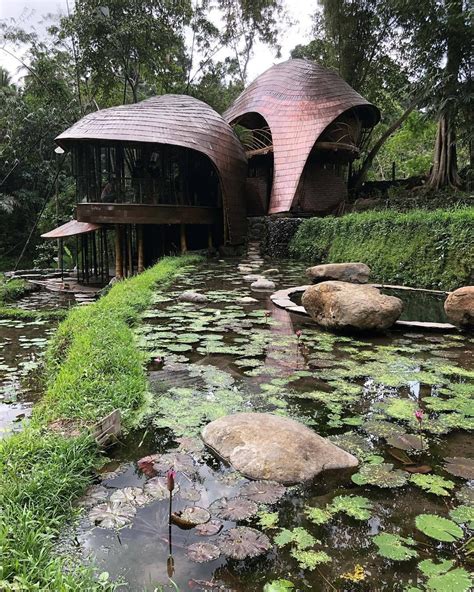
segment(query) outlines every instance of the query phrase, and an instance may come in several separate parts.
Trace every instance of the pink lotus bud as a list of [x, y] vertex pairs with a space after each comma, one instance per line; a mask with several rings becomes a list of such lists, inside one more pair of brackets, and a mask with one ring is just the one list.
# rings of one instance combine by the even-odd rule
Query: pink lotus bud
[[171, 469], [167, 471], [167, 489], [171, 492], [174, 490], [175, 484], [176, 471], [175, 471]]
[[303, 330], [297, 330], [295, 333], [295, 334], [299, 340], [300, 336], [301, 337], [303, 332], [301, 331]]
[[423, 418], [423, 414], [424, 415], [422, 410], [421, 409], [417, 409], [415, 412], [415, 416], [417, 420], [420, 424]]

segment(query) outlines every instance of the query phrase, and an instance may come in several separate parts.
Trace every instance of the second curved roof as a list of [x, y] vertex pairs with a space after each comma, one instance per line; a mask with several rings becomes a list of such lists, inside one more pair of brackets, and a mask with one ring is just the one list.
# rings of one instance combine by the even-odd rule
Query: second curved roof
[[356, 108], [365, 127], [371, 127], [379, 121], [380, 115], [379, 109], [367, 101], [353, 89], [336, 73], [308, 60], [300, 59], [291, 59], [272, 67], [255, 79], [241, 94], [223, 116], [231, 124], [236, 123], [249, 113], [256, 113], [262, 116], [267, 122], [272, 134], [274, 161], [274, 179], [269, 213], [290, 211], [299, 180], [310, 152], [320, 135], [329, 124], [346, 111]]

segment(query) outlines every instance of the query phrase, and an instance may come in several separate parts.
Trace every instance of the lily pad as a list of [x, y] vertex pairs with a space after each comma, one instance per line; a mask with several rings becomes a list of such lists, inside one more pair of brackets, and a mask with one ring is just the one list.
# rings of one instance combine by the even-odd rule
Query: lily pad
[[223, 522], [219, 520], [213, 519], [205, 523], [197, 525], [195, 530], [199, 535], [204, 536], [212, 536], [218, 534], [222, 530], [223, 526]]
[[368, 464], [364, 465], [360, 468], [359, 472], [352, 475], [352, 481], [359, 485], [363, 485], [367, 484], [377, 486], [383, 488], [400, 487], [406, 484], [409, 475], [405, 472], [400, 470], [393, 470], [393, 465], [390, 463], [382, 463], [380, 464]]
[[258, 510], [257, 504], [251, 500], [241, 497], [230, 498], [232, 499], [221, 498], [213, 502], [210, 507], [211, 513], [221, 519], [234, 521], [245, 520], [257, 514]]
[[424, 490], [435, 495], [446, 496], [450, 495], [450, 490], [455, 487], [455, 483], [452, 481], [437, 475], [421, 474], [414, 474], [410, 479], [410, 481]]
[[455, 496], [461, 503], [474, 506], [474, 488], [469, 487], [468, 485], [465, 485], [456, 492]]
[[293, 544], [300, 550], [305, 550], [321, 542], [316, 539], [305, 529], [301, 527], [297, 527], [291, 530], [283, 528], [274, 539], [275, 546], [282, 547], [289, 544]]
[[447, 542], [453, 542], [463, 537], [463, 530], [454, 522], [446, 518], [432, 514], [421, 514], [416, 517], [416, 527], [427, 536], [438, 541]]
[[263, 554], [268, 551], [271, 547], [270, 541], [266, 535], [252, 528], [246, 527], [237, 527], [228, 530], [220, 537], [219, 546], [223, 554], [234, 559], [241, 560], [252, 557], [256, 557]]
[[139, 487], [126, 487], [123, 489], [119, 489], [114, 492], [110, 497], [110, 501], [114, 502], [123, 503], [128, 503], [135, 506], [142, 506], [150, 502], [150, 497], [144, 493], [143, 489]]
[[447, 464], [443, 467], [446, 471], [453, 475], [467, 479], [474, 479], [474, 459], [467, 458], [461, 457], [446, 457], [445, 460]]
[[402, 434], [400, 435], [392, 436], [387, 438], [387, 442], [389, 445], [402, 450], [426, 450], [428, 446], [427, 447], [426, 439], [422, 438], [418, 435], [414, 434]]
[[299, 565], [302, 569], [306, 569], [310, 571], [314, 570], [318, 565], [331, 562], [331, 558], [326, 552], [322, 551], [305, 550], [297, 549], [293, 549], [290, 554], [297, 560]]
[[119, 529], [131, 523], [136, 513], [136, 508], [130, 504], [125, 503], [111, 502], [109, 502], [97, 505], [90, 511], [89, 516], [90, 522], [102, 528], [115, 529]]
[[416, 549], [410, 548], [416, 543], [412, 538], [402, 537], [396, 534], [382, 533], [373, 537], [373, 541], [378, 548], [378, 554], [394, 561], [401, 561], [408, 560], [418, 555]]
[[104, 502], [107, 498], [109, 494], [110, 490], [103, 486], [99, 485], [91, 485], [86, 491], [82, 497], [77, 501], [77, 505], [87, 508], [93, 507], [99, 503]]
[[243, 485], [240, 491], [241, 496], [245, 497], [257, 503], [272, 504], [276, 503], [286, 492], [286, 487], [278, 483], [270, 481], [254, 481]]
[[179, 515], [179, 519], [184, 522], [191, 526], [195, 526], [207, 523], [210, 519], [210, 515], [209, 511], [203, 508], [197, 506], [185, 508], [183, 511], [175, 514]]
[[198, 489], [192, 488], [191, 489], [181, 490], [180, 493], [180, 497], [183, 499], [187, 501], [196, 502], [200, 500], [201, 498], [201, 493]]
[[137, 463], [138, 468], [146, 475], [149, 477], [153, 477], [156, 475], [156, 471], [152, 466], [157, 462], [161, 455], [157, 454], [152, 454], [154, 455], [149, 455], [138, 460]]
[[469, 529], [474, 529], [474, 507], [466, 505], [460, 505], [449, 512], [450, 517], [458, 524], [466, 524]]
[[193, 458], [189, 455], [184, 453], [176, 452], [174, 453], [170, 453], [162, 454], [154, 464], [153, 467], [157, 473], [166, 473], [170, 469], [190, 475], [194, 474], [196, 471], [196, 467]]
[[[147, 482], [144, 486], [144, 493], [156, 500], [161, 500], [169, 498], [170, 493], [168, 489], [166, 477], [154, 477]], [[179, 485], [175, 484], [174, 490], [172, 492], [173, 497], [179, 490]]]
[[216, 545], [209, 543], [202, 542], [198, 542], [189, 546], [186, 551], [188, 558], [195, 562], [200, 563], [209, 562], [218, 559], [221, 553], [220, 549]]

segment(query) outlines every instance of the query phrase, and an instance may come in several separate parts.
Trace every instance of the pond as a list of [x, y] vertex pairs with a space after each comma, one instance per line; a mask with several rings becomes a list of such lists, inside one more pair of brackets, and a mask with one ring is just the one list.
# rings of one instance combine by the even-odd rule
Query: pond
[[[55, 320], [28, 320], [0, 319], [0, 437], [17, 430], [21, 429], [22, 421], [31, 414], [31, 410], [34, 402], [40, 396], [42, 388], [36, 370], [40, 364], [47, 342], [57, 323]], [[13, 304], [17, 307], [27, 310], [48, 310], [67, 307], [71, 304], [72, 300], [66, 296], [41, 290], [29, 294]]]
[[[272, 581], [289, 580], [295, 588], [275, 587], [270, 590], [383, 590], [442, 590], [427, 586], [433, 576], [457, 581], [459, 586], [445, 589], [464, 590], [466, 576], [461, 568], [468, 566], [468, 526], [474, 526], [472, 511], [473, 491], [472, 404], [474, 339], [462, 334], [441, 335], [394, 331], [385, 335], [364, 337], [334, 335], [318, 330], [310, 319], [274, 307], [267, 293], [252, 292], [236, 262], [212, 263], [183, 275], [169, 290], [156, 292], [154, 305], [143, 316], [143, 323], [136, 330], [137, 340], [149, 358], [150, 408], [142, 429], [110, 452], [111, 460], [81, 503], [87, 508], [78, 527], [62, 544], [73, 541], [80, 557], [124, 584], [119, 590], [175, 590], [257, 592]], [[211, 420], [236, 411], [266, 411], [295, 418], [358, 457], [361, 464], [357, 470], [324, 472], [308, 484], [285, 488], [256, 486], [208, 453], [199, 442], [200, 429]], [[170, 524], [166, 472], [171, 466], [178, 470], [172, 504], [173, 513], [196, 507], [191, 513], [211, 517], [206, 526], [184, 529]], [[278, 261], [279, 273], [271, 276], [279, 289], [304, 283], [304, 266]], [[178, 301], [179, 294], [192, 288], [207, 295], [208, 301], [200, 305]], [[437, 576], [435, 567], [425, 560], [448, 561]]]

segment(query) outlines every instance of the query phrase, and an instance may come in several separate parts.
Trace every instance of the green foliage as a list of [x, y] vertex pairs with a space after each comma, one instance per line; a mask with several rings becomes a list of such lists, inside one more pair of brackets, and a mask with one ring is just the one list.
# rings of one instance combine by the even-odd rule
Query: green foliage
[[305, 507], [305, 513], [309, 519], [316, 524], [323, 524], [329, 521], [337, 513], [342, 512], [357, 520], [368, 520], [371, 516], [372, 504], [368, 499], [362, 496], [352, 495], [341, 495], [335, 497], [329, 505], [328, 503], [324, 509], [320, 508]]
[[358, 485], [363, 485], [368, 484], [383, 488], [400, 487], [406, 484], [409, 475], [405, 472], [400, 470], [393, 470], [393, 465], [390, 463], [382, 463], [378, 464], [367, 464], [362, 466], [358, 472], [351, 476], [352, 481]]
[[410, 481], [424, 490], [435, 495], [446, 496], [450, 495], [450, 490], [455, 487], [455, 483], [452, 481], [437, 475], [421, 474], [415, 474], [411, 476]]
[[19, 299], [27, 292], [30, 285], [23, 279], [14, 279], [8, 280], [0, 273], [0, 305], [5, 303], [14, 301]]
[[61, 325], [50, 346], [47, 362], [48, 388], [44, 401], [34, 409], [32, 422], [21, 432], [0, 441], [0, 504], [3, 514], [0, 523], [0, 578], [2, 590], [86, 590], [113, 589], [106, 581], [95, 582], [90, 571], [65, 566], [65, 560], [58, 558], [53, 547], [55, 539], [66, 522], [75, 512], [72, 503], [91, 482], [92, 471], [100, 459], [96, 444], [87, 434], [72, 439], [50, 432], [46, 424], [53, 418], [75, 418], [79, 424], [94, 422], [116, 407], [121, 410], [125, 429], [131, 427], [135, 410], [144, 402], [146, 383], [142, 357], [137, 351], [129, 324], [135, 322], [151, 300], [155, 282], [165, 283], [182, 268], [197, 260], [190, 257], [165, 259], [143, 274], [116, 285], [102, 300], [88, 306], [73, 309]]
[[304, 550], [317, 544], [318, 542], [307, 530], [301, 527], [297, 527], [292, 530], [282, 529], [276, 537], [275, 536], [274, 542], [279, 548], [289, 544], [295, 544], [299, 550]]
[[297, 560], [299, 565], [302, 569], [306, 569], [310, 571], [314, 570], [318, 565], [331, 562], [331, 558], [325, 551], [302, 550], [298, 548], [291, 551], [291, 555]]
[[421, 514], [416, 517], [416, 527], [427, 536], [438, 541], [447, 542], [453, 542], [463, 537], [463, 531], [456, 523], [446, 518], [431, 514]]
[[396, 534], [382, 533], [373, 537], [373, 541], [378, 548], [378, 554], [394, 561], [402, 561], [417, 557], [417, 552], [411, 547], [416, 543], [412, 538], [402, 537]]
[[258, 515], [258, 523], [261, 528], [265, 529], [263, 530], [276, 528], [278, 526], [279, 518], [278, 512], [260, 512]]
[[428, 578], [426, 582], [427, 590], [434, 592], [467, 592], [471, 589], [472, 583], [472, 579], [469, 573], [462, 568], [451, 569], [454, 567], [454, 561], [450, 560], [441, 560], [438, 564], [430, 559], [419, 562], [418, 567], [423, 574]]
[[467, 524], [468, 528], [474, 529], [474, 507], [466, 505], [461, 505], [449, 511], [450, 516], [457, 524]]
[[291, 581], [283, 579], [279, 579], [265, 584], [263, 592], [287, 592], [294, 589], [294, 585]]
[[387, 283], [396, 283], [421, 287], [434, 287], [450, 289], [469, 283], [470, 274], [474, 264], [474, 208], [461, 208], [453, 211], [434, 210], [430, 212], [417, 210], [406, 213], [398, 213], [391, 211], [356, 213], [341, 217], [311, 218], [302, 223], [290, 244], [290, 256], [314, 263], [356, 261], [364, 262], [372, 268], [372, 280]]

